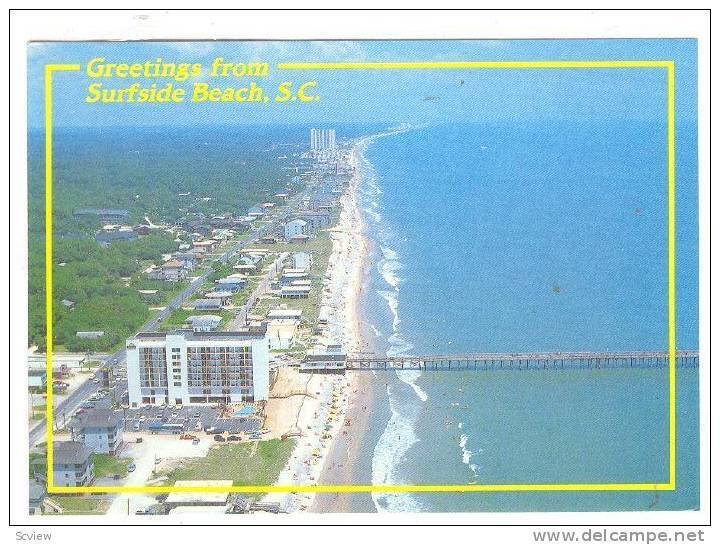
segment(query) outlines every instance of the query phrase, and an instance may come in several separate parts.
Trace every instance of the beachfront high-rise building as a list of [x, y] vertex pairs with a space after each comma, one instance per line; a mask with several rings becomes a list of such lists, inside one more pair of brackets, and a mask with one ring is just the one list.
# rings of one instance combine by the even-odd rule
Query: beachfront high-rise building
[[336, 134], [334, 129], [322, 129], [310, 128], [310, 147], [311, 151], [319, 151], [336, 149]]
[[269, 342], [266, 336], [267, 324], [234, 331], [199, 332], [188, 330], [180, 330], [172, 332], [142, 332], [127, 340], [127, 369], [129, 400], [131, 407], [149, 404], [160, 405], [164, 403], [183, 405], [267, 400], [269, 392]]

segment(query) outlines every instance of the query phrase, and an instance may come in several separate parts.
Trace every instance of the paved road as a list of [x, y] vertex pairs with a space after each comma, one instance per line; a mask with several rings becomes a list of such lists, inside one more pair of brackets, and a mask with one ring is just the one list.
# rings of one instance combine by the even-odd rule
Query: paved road
[[[296, 208], [299, 203], [314, 190], [316, 184], [312, 184], [304, 190], [290, 198], [287, 202], [283, 212], [275, 215], [264, 225], [253, 231], [249, 237], [239, 241], [214, 260], [224, 264], [229, 258], [236, 254], [246, 245], [254, 243], [267, 234], [274, 232], [280, 223], [284, 221]], [[151, 331], [156, 330], [158, 325], [169, 316], [172, 311], [178, 308], [201, 287], [214, 270], [210, 269], [195, 279], [162, 310], [153, 318], [141, 327], [140, 331]], [[68, 417], [76, 411], [88, 398], [99, 390], [101, 386], [89, 380], [82, 384], [65, 399], [56, 406], [54, 411], [57, 424], [63, 425], [63, 414]], [[116, 352], [102, 359], [98, 370], [119, 367], [125, 362], [126, 352], [124, 347]], [[46, 422], [43, 418], [29, 433], [29, 442], [31, 447], [46, 437]]]
[[267, 292], [273, 278], [281, 268], [284, 261], [287, 257], [289, 253], [281, 253], [277, 259], [270, 265], [267, 272], [265, 273], [256, 287], [249, 295], [244, 305], [238, 309], [235, 316], [228, 326], [228, 331], [237, 331], [246, 325], [247, 317], [258, 298]]

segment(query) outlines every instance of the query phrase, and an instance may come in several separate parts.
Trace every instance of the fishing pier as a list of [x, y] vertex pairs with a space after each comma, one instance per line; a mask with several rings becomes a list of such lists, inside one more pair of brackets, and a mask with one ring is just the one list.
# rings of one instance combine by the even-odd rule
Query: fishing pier
[[[667, 351], [635, 351], [631, 352], [544, 352], [522, 353], [485, 353], [414, 356], [385, 356], [365, 353], [348, 355], [344, 367], [349, 370], [418, 370], [422, 371], [479, 370], [572, 369], [656, 368], [664, 368], [668, 367], [669, 355]], [[699, 351], [679, 350], [675, 352], [676, 368], [697, 368], [699, 364]]]

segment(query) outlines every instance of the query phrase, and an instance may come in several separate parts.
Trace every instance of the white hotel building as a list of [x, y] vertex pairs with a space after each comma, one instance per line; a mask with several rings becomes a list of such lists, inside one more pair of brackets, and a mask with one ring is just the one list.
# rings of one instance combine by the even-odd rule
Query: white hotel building
[[187, 330], [180, 330], [172, 332], [142, 332], [127, 341], [127, 368], [129, 399], [131, 407], [149, 404], [178, 404], [233, 403], [247, 401], [267, 400], [269, 392], [269, 342], [266, 336], [267, 324], [236, 331], [220, 331], [202, 332]]

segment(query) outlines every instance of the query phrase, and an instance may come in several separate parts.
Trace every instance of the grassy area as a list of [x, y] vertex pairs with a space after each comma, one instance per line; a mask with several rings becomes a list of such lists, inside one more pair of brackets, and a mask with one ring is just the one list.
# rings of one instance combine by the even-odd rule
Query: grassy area
[[298, 243], [284, 244], [276, 250], [288, 253], [301, 252], [311, 253], [313, 260], [310, 275], [312, 289], [307, 299], [265, 299], [260, 301], [252, 311], [256, 314], [265, 314], [269, 309], [281, 304], [286, 304], [289, 309], [298, 309], [303, 311], [303, 320], [309, 328], [314, 328], [317, 324], [320, 308], [323, 281], [332, 251], [332, 242], [329, 231], [320, 231], [317, 236], [311, 239], [306, 243]]
[[260, 282], [260, 277], [247, 277], [247, 282], [246, 287], [236, 293], [232, 297], [232, 303], [236, 306], [240, 306], [244, 305], [247, 301], [250, 295], [257, 287]]
[[96, 478], [103, 477], [111, 477], [117, 474], [122, 478], [126, 477], [128, 472], [126, 467], [132, 462], [132, 458], [120, 458], [104, 454], [92, 454], [92, 460], [94, 467], [94, 473]]
[[266, 441], [259, 441], [256, 446], [253, 442], [246, 443], [226, 444], [211, 448], [206, 458], [190, 458], [184, 459], [182, 466], [173, 469], [167, 475], [170, 485], [179, 480], [232, 480], [234, 486], [257, 485], [261, 486], [273, 484], [289, 458], [294, 446], [294, 440], [285, 440], [274, 439]]
[[45, 448], [43, 447], [43, 452], [31, 452], [29, 455], [29, 464], [28, 468], [29, 472], [29, 478], [34, 478], [35, 474], [41, 475], [45, 475], [47, 471], [46, 458]]
[[221, 310], [209, 312], [181, 309], [175, 309], [170, 314], [160, 325], [159, 328], [162, 331], [168, 331], [177, 329], [187, 327], [186, 321], [190, 316], [211, 315], [219, 315], [222, 319], [219, 329], [230, 322], [234, 316], [232, 312], [223, 309]]
[[[161, 280], [151, 280], [141, 273], [133, 278], [128, 286], [135, 290], [159, 290], [155, 295], [142, 295], [143, 301], [151, 307], [164, 306], [171, 302], [179, 293], [189, 285], [189, 281], [169, 282]], [[197, 271], [193, 271], [190, 275], [195, 275]]]
[[62, 515], [71, 515], [104, 514], [109, 507], [111, 502], [104, 498], [60, 495], [50, 496], [52, 501], [62, 507], [63, 510]]

